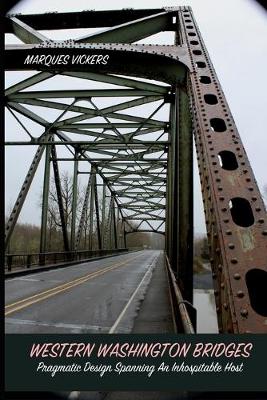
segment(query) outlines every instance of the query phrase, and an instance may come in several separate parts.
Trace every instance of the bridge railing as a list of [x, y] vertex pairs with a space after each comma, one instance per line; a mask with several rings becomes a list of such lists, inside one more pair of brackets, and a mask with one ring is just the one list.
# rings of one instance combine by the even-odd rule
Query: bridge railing
[[84, 260], [98, 257], [111, 255], [129, 251], [127, 248], [123, 248], [119, 249], [90, 250], [73, 251], [65, 252], [56, 252], [34, 253], [7, 254], [6, 253], [5, 260], [5, 270], [9, 272], [15, 269], [29, 268], [48, 265], [52, 265], [61, 263], [65, 263]]
[[187, 333], [191, 334], [195, 333], [196, 327], [195, 329], [196, 321], [196, 312], [192, 304], [185, 300], [184, 300], [181, 292], [177, 283], [175, 275], [172, 269], [167, 254], [166, 257], [166, 265], [169, 283], [171, 298], [174, 317], [176, 327], [176, 331], [180, 333]]

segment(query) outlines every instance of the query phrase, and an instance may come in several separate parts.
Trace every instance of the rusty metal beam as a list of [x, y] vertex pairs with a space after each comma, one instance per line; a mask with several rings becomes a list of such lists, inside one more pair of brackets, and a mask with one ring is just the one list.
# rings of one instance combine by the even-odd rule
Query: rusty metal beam
[[[237, 333], [252, 332], [266, 332], [266, 306], [259, 305], [255, 298], [263, 299], [261, 277], [267, 275], [267, 228], [265, 207], [252, 170], [232, 115], [191, 10], [191, 9], [179, 13], [182, 38], [190, 54], [192, 65], [192, 71], [188, 84], [188, 91], [191, 102], [194, 131], [203, 197], [215, 292], [218, 320], [220, 332], [233, 332]], [[253, 280], [253, 287], [249, 282]]]

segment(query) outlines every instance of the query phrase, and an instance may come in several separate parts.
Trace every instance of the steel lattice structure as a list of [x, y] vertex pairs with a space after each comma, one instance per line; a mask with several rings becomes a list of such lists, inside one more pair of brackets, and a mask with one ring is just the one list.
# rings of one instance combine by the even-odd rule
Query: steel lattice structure
[[[21, 115], [42, 126], [43, 132], [38, 138], [28, 132], [30, 140], [26, 142], [7, 142], [8, 145], [39, 145], [7, 225], [6, 238], [8, 243], [38, 165], [44, 153], [45, 161], [42, 219], [41, 251], [45, 251], [50, 162], [53, 167], [65, 246], [65, 250], [77, 249], [86, 211], [90, 205], [90, 224], [96, 223], [99, 248], [118, 247], [117, 220], [125, 235], [139, 230], [165, 234], [167, 253], [185, 299], [192, 301], [193, 221], [193, 183], [192, 174], [194, 133], [202, 189], [215, 291], [218, 320], [221, 332], [266, 332], [266, 302], [264, 298], [267, 279], [267, 231], [265, 207], [231, 113], [194, 18], [190, 6], [157, 9], [104, 11], [90, 11], [33, 15], [8, 15], [5, 32], [15, 34], [24, 44], [8, 45], [6, 51], [6, 66], [8, 70], [39, 70], [34, 75], [8, 88], [6, 92], [7, 107], [18, 121]], [[70, 239], [66, 230], [62, 205], [58, 161], [71, 161], [73, 165], [73, 188], [77, 187], [78, 175], [82, 173], [80, 165], [90, 164], [88, 184], [78, 228], [76, 222], [77, 192], [73, 190], [73, 210]], [[64, 77], [67, 86], [69, 78], [78, 78], [84, 82], [85, 89], [71, 89], [35, 90], [32, 86], [52, 79], [56, 76]], [[90, 32], [82, 37], [62, 41], [49, 39], [39, 31], [46, 30], [76, 29], [91, 28]], [[137, 42], [162, 31], [174, 33], [173, 45], [150, 45]], [[109, 216], [100, 216], [97, 188], [99, 181], [110, 196]], [[59, 111], [58, 117], [51, 122], [32, 110], [32, 106]], [[48, 66], [40, 62], [41, 56], [71, 56]], [[61, 145], [70, 150], [70, 157], [60, 157], [56, 154]], [[71, 63], [72, 58], [81, 55], [87, 64]], [[164, 107], [169, 113], [167, 121], [157, 116]], [[99, 106], [98, 98], [113, 101], [106, 106]], [[99, 83], [99, 88], [87, 88], [88, 82]], [[149, 113], [137, 111], [149, 104]], [[32, 61], [24, 62], [29, 55]], [[108, 225], [100, 226], [105, 219]]]

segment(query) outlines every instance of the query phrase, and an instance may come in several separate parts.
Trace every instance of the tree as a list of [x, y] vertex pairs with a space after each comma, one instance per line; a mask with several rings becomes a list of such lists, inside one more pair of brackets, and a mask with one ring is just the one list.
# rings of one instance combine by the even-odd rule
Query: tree
[[[59, 210], [58, 199], [56, 187], [56, 183], [54, 178], [52, 178], [50, 183], [50, 187], [48, 201], [47, 233], [48, 240], [47, 243], [47, 251], [64, 251], [63, 239], [62, 232], [62, 223]], [[68, 236], [70, 239], [71, 224], [73, 209], [72, 205], [73, 193], [73, 182], [71, 177], [68, 171], [63, 171], [60, 175], [60, 180], [62, 201], [65, 224]], [[79, 218], [81, 213], [82, 194], [78, 185], [77, 190], [77, 206], [76, 225], [78, 225]]]

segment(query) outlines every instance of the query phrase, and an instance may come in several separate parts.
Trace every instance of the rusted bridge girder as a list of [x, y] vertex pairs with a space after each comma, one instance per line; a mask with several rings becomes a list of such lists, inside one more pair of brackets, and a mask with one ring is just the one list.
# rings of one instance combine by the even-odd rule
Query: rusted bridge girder
[[[70, 241], [72, 249], [77, 248], [88, 208], [91, 230], [96, 226], [98, 247], [118, 247], [119, 238], [136, 231], [148, 231], [165, 234], [167, 255], [184, 297], [192, 302], [193, 228], [193, 143], [194, 134], [201, 182], [215, 292], [217, 312], [220, 332], [266, 332], [267, 240], [266, 210], [234, 121], [190, 7], [169, 7], [161, 9], [98, 11], [33, 15], [8, 15], [5, 32], [15, 34], [24, 44], [8, 45], [6, 51], [6, 69], [11, 70], [39, 70], [36, 74], [8, 88], [6, 92], [7, 107], [16, 119], [23, 115], [43, 127], [43, 134], [36, 138], [24, 127], [31, 139], [26, 142], [7, 142], [8, 145], [39, 145], [35, 156], [7, 224], [6, 235], [8, 243], [42, 155], [46, 147], [46, 163], [43, 201], [42, 250], [45, 246], [47, 192], [49, 187], [49, 163], [53, 162], [60, 208], [61, 200], [58, 167], [58, 162], [69, 161], [74, 162], [73, 203], [73, 217]], [[39, 30], [52, 30], [107, 27], [76, 39], [59, 41], [44, 37]], [[90, 173], [79, 226], [76, 230], [76, 189], [78, 176], [83, 173]], [[173, 32], [175, 36], [173, 45], [150, 45], [137, 42], [161, 31]], [[58, 76], [65, 78], [66, 88], [36, 90], [34, 86]], [[68, 89], [68, 78], [78, 78], [86, 82], [100, 82], [100, 88]], [[35, 106], [59, 111], [60, 115], [52, 122], [31, 110]], [[70, 149], [71, 157], [59, 157], [55, 151], [60, 145]], [[70, 246], [62, 209], [61, 218], [65, 247]], [[100, 216], [97, 182], [103, 184], [102, 211]], [[147, 115], [130, 111], [145, 105], [150, 105], [150, 111]], [[168, 121], [157, 116], [164, 107], [169, 109]], [[99, 107], [98, 98], [105, 99], [112, 98], [114, 103]], [[85, 163], [91, 164], [90, 171], [84, 172], [78, 168]], [[110, 199], [109, 209], [105, 211], [108, 195]], [[84, 63], [72, 62], [80, 58]], [[77, 113], [70, 117], [67, 112]]]

